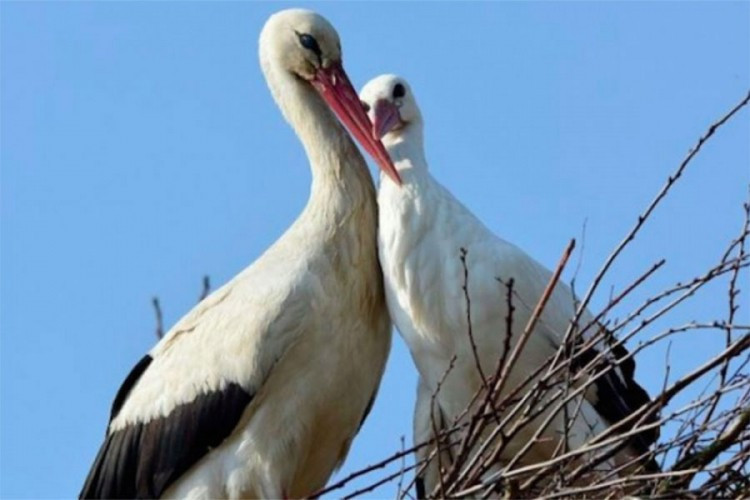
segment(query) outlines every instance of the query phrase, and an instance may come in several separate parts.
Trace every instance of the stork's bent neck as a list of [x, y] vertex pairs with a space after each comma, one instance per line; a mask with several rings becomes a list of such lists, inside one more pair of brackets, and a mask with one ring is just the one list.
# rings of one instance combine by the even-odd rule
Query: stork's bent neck
[[[262, 66], [272, 93], [284, 116], [293, 128], [303, 145], [308, 157], [312, 173], [311, 194], [307, 209], [325, 205], [327, 211], [338, 208], [338, 200], [349, 200], [373, 195], [374, 187], [363, 157], [341, 125], [314, 89], [306, 82], [266, 60], [262, 61]], [[351, 201], [348, 204], [351, 209]]]

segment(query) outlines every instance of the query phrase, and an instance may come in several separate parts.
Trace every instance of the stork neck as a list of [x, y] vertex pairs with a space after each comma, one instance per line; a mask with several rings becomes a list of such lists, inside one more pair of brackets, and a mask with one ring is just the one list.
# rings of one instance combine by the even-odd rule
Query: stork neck
[[307, 83], [287, 72], [269, 65], [264, 68], [272, 93], [284, 116], [290, 124], [302, 143], [309, 160], [312, 174], [311, 196], [308, 205], [308, 209], [321, 205], [326, 205], [326, 211], [339, 206], [338, 200], [347, 199], [351, 208], [351, 198], [359, 198], [367, 196], [367, 192], [374, 192], [372, 181], [363, 157], [339, 122], [314, 89]]
[[[428, 165], [424, 154], [424, 150], [422, 128], [420, 123], [415, 122], [408, 125], [397, 136], [393, 138], [386, 136], [385, 144], [388, 152], [405, 185], [417, 183], [428, 176]], [[387, 179], [382, 180], [387, 182]]]

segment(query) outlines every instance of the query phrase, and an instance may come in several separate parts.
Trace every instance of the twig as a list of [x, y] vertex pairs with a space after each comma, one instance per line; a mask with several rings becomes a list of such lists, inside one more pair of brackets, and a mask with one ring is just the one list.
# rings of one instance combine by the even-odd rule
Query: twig
[[681, 474], [679, 481], [667, 481], [662, 488], [664, 492], [668, 491], [674, 487], [676, 483], [686, 486], [695, 474], [689, 472], [702, 470], [725, 450], [736, 443], [736, 441], [740, 434], [747, 429], [750, 424], [750, 409], [745, 409], [735, 420], [731, 427], [710, 445], [704, 449], [699, 451], [684, 458], [678, 462], [672, 467], [671, 472], [686, 472], [685, 476]]
[[198, 302], [200, 302], [208, 296], [210, 292], [211, 288], [210, 283], [210, 279], [208, 275], [204, 275], [202, 281], [202, 290], [198, 300]]
[[[406, 456], [404, 453], [401, 458], [401, 467], [399, 480], [397, 486], [397, 491], [396, 498], [400, 498], [402, 490], [405, 471], [406, 464], [405, 460]], [[400, 435], [401, 451], [403, 452], [405, 449], [405, 437]]]
[[483, 387], [488, 390], [487, 379], [483, 371], [479, 357], [473, 333], [471, 315], [471, 304], [469, 291], [468, 268], [466, 260], [467, 252], [466, 248], [461, 247], [460, 250], [460, 259], [463, 269], [463, 282], [462, 289], [464, 293], [466, 304], [467, 331], [476, 367], [482, 381]]
[[155, 334], [158, 340], [164, 336], [162, 311], [160, 306], [160, 302], [158, 297], [154, 296], [152, 299], [152, 304], [155, 312], [156, 324]]
[[495, 394], [501, 393], [508, 378], [508, 373], [515, 363], [534, 329], [546, 305], [575, 246], [575, 240], [572, 239], [563, 253], [559, 262], [535, 308], [526, 326], [522, 335], [515, 346], [510, 357], [504, 367], [494, 389]]

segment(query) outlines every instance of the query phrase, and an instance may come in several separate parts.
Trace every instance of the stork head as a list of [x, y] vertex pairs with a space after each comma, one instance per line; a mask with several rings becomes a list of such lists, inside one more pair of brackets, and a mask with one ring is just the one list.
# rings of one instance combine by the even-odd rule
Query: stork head
[[371, 133], [373, 138], [380, 139], [387, 145], [391, 144], [413, 131], [420, 133], [423, 125], [421, 114], [411, 89], [409, 85], [404, 78], [390, 74], [385, 74], [377, 77], [369, 81], [362, 89], [360, 93], [360, 99], [373, 124]]
[[341, 65], [341, 47], [339, 37], [332, 25], [323, 17], [312, 11], [301, 9], [287, 9], [274, 14], [268, 19], [260, 35], [261, 59], [266, 58], [290, 73], [310, 82], [315, 80], [319, 70], [328, 68], [336, 64]]
[[339, 36], [331, 24], [317, 13], [302, 9], [287, 9], [272, 15], [265, 24], [260, 36], [260, 57], [262, 66], [277, 102], [284, 102], [284, 93], [292, 90], [270, 76], [279, 71], [292, 76], [281, 80], [303, 82], [316, 92], [360, 144], [375, 160], [379, 167], [395, 181], [400, 184], [399, 176], [381, 141], [370, 133], [372, 126], [342, 65], [342, 54]]

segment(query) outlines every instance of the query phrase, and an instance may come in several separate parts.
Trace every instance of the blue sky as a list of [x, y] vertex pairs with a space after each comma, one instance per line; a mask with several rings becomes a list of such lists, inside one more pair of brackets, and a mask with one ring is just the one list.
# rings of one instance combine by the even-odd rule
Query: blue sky
[[[306, 202], [310, 177], [303, 151], [273, 104], [257, 64], [257, 38], [265, 18], [285, 4], [184, 2], [1, 2], [0, 7], [0, 152], [2, 189], [0, 391], [0, 497], [69, 497], [76, 495], [102, 438], [111, 399], [132, 365], [155, 343], [151, 296], [160, 296], [168, 326], [195, 305], [204, 273], [220, 285], [253, 261], [293, 220]], [[750, 86], [750, 3], [742, 2], [331, 3], [306, 4], [328, 17], [341, 34], [346, 69], [357, 87], [379, 73], [395, 72], [409, 79], [425, 116], [427, 153], [433, 173], [500, 235], [552, 268], [569, 238], [586, 231], [578, 283], [586, 283], [705, 128], [738, 101]], [[611, 286], [622, 287], [660, 257], [667, 257], [666, 267], [637, 295], [640, 299], [665, 285], [691, 277], [716, 260], [739, 228], [750, 175], [750, 118], [745, 110], [710, 142], [605, 283], [593, 305], [604, 304]], [[401, 434], [410, 442], [416, 370], [397, 336], [376, 407], [354, 445], [342, 474], [384, 457], [399, 448]], [[708, 358], [722, 340], [696, 332], [672, 349], [674, 375]], [[724, 317], [726, 289], [713, 287], [678, 312], [673, 321]], [[664, 351], [655, 349], [638, 358], [638, 377], [652, 393], [663, 383]], [[393, 496], [394, 484], [376, 491], [377, 496]], [[745, 300], [740, 320], [750, 320]]]

